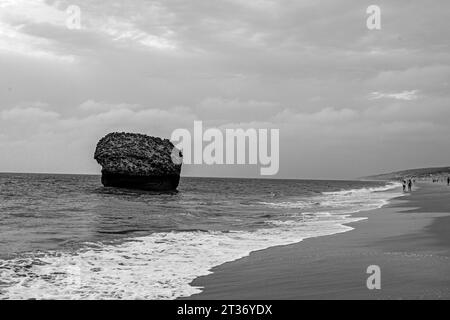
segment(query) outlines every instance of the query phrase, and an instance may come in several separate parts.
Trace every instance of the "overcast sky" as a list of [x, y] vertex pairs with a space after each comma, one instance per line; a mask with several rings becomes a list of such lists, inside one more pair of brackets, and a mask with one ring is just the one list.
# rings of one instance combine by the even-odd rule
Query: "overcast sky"
[[[0, 172], [100, 173], [100, 168], [93, 158], [97, 140], [110, 131], [131, 131], [166, 137], [176, 128], [192, 128], [194, 120], [203, 120], [207, 127], [280, 128], [280, 169], [278, 178], [349, 178], [407, 168], [450, 165], [450, 0], [399, 0], [395, 1], [327, 0], [246, 0], [74, 1], [0, 0]], [[221, 176], [258, 176], [259, 170], [254, 166], [184, 166], [182, 175]], [[371, 3], [381, 6], [381, 30], [368, 30], [366, 26], [366, 9]], [[70, 30], [66, 25], [68, 5], [78, 5], [81, 9], [81, 30]]]

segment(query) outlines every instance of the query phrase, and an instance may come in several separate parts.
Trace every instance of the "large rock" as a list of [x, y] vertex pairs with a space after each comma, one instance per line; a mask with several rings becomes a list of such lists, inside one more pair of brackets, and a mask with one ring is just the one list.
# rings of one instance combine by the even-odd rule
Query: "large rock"
[[162, 139], [141, 134], [127, 133], [110, 133], [99, 141], [96, 148], [94, 158], [102, 167], [102, 184], [107, 187], [118, 187], [157, 191], [162, 191], [175, 190], [179, 183], [181, 168], [181, 159], [182, 155], [168, 139]]

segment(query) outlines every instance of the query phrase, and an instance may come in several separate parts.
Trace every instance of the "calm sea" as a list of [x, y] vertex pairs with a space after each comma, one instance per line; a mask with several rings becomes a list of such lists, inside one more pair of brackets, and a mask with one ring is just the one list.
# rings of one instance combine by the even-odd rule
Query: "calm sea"
[[101, 187], [100, 176], [35, 174], [0, 174], [0, 299], [14, 298], [25, 299], [33, 298], [120, 299], [126, 298], [167, 299], [191, 295], [202, 290], [189, 285], [198, 276], [207, 275], [214, 266], [243, 257], [256, 250], [298, 242], [306, 238], [329, 235], [353, 229], [342, 224], [358, 220], [350, 215], [356, 212], [380, 207], [399, 194], [398, 185], [381, 182], [198, 178], [182, 178], [178, 192], [164, 194]]

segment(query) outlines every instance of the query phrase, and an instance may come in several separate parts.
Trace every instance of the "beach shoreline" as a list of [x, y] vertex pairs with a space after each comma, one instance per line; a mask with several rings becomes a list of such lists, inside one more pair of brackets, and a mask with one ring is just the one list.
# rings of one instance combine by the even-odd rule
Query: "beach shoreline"
[[[450, 189], [445, 186], [426, 183], [420, 183], [418, 188], [412, 193], [394, 199], [387, 205], [379, 209], [360, 212], [351, 216], [356, 217], [366, 217], [367, 219], [347, 224], [355, 229], [347, 232], [322, 237], [306, 239], [296, 244], [275, 247], [253, 252], [249, 256], [214, 267], [211, 274], [197, 278], [190, 285], [203, 288], [202, 292], [186, 299], [368, 299], [450, 299], [450, 233], [450, 204], [447, 200], [450, 196]], [[379, 266], [381, 271], [381, 290], [368, 290], [366, 283], [368, 277], [367, 268], [372, 265]]]

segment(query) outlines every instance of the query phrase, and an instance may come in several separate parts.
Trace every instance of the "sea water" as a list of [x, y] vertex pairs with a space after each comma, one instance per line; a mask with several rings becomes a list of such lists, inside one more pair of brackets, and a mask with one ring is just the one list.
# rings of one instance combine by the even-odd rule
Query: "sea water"
[[189, 285], [196, 277], [209, 274], [212, 267], [247, 256], [252, 251], [299, 242], [307, 238], [329, 235], [353, 230], [347, 223], [363, 219], [352, 217], [352, 213], [379, 208], [399, 194], [399, 184], [385, 182], [199, 178], [181, 178], [178, 192], [158, 193], [101, 187], [99, 176], [78, 175], [18, 174], [0, 174], [0, 299], [173, 299], [201, 292], [201, 288]]

